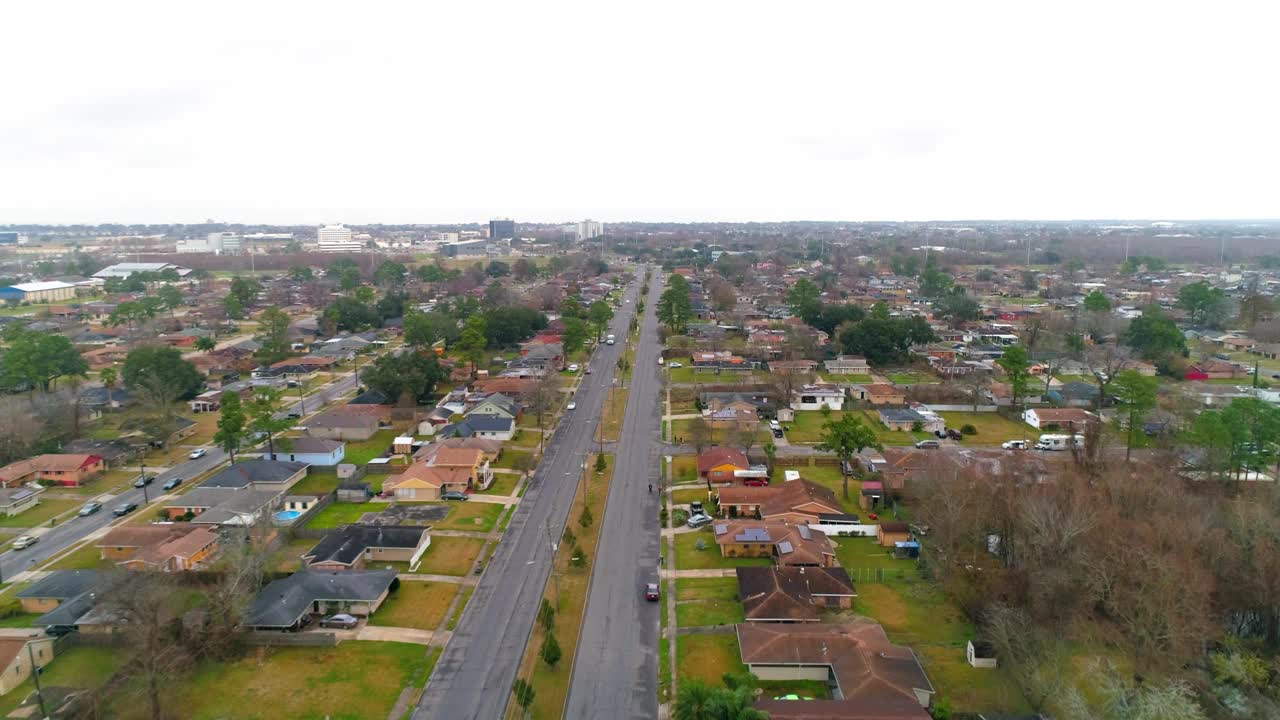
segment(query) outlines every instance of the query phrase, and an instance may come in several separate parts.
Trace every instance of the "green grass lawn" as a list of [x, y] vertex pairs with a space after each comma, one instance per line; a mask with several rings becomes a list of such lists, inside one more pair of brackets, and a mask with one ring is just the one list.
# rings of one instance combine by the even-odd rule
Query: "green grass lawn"
[[671, 465], [672, 478], [674, 482], [690, 482], [697, 479], [697, 460], [696, 456], [690, 455], [678, 455], [673, 457]]
[[424, 553], [417, 571], [418, 574], [433, 574], [463, 576], [473, 572], [476, 559], [485, 542], [479, 538], [441, 536], [432, 538], [430, 546]]
[[721, 686], [724, 673], [746, 673], [746, 667], [741, 661], [736, 634], [693, 634], [679, 636], [675, 639], [677, 644], [677, 676], [680, 681], [694, 679], [701, 680], [713, 686]]
[[42, 613], [29, 613], [19, 612], [4, 618], [0, 618], [0, 628], [29, 628], [34, 626], [35, 620], [41, 617]]
[[[770, 558], [731, 558], [723, 557], [713, 535], [709, 525], [699, 531], [680, 534], [676, 535], [676, 569], [710, 569], [752, 566], [766, 566], [771, 564]], [[695, 544], [700, 537], [705, 542], [706, 550], [698, 551]]]
[[741, 381], [748, 381], [755, 377], [763, 377], [769, 374], [765, 371], [758, 370], [747, 373], [726, 372], [717, 374], [711, 371], [695, 372], [693, 368], [689, 367], [686, 360], [677, 361], [682, 363], [682, 367], [667, 370], [671, 383], [679, 383], [731, 384]]
[[[666, 637], [660, 637], [658, 654], [659, 668], [658, 687], [659, 703], [670, 701], [671, 670], [669, 649], [671, 641]], [[660, 615], [665, 619], [667, 614], [664, 608]]]
[[491, 463], [492, 468], [515, 469], [517, 464], [533, 457], [533, 453], [529, 451], [504, 448], [499, 458], [495, 462]]
[[833, 491], [844, 512], [851, 514], [860, 515], [865, 513], [859, 506], [859, 501], [862, 482], [852, 476], [849, 481], [849, 499], [845, 498], [843, 492], [843, 478], [837, 466], [776, 465], [774, 469], [771, 483], [778, 484], [784, 481], [786, 469], [799, 471], [801, 478], [823, 486]]
[[844, 415], [845, 411], [832, 411], [829, 416], [825, 416], [819, 411], [796, 411], [794, 421], [784, 424], [784, 429], [788, 442], [800, 444], [820, 442], [823, 424], [828, 420], [837, 421]]
[[701, 485], [695, 488], [687, 488], [674, 490], [672, 493], [672, 500], [673, 504], [687, 504], [695, 501], [708, 502], [708, 493], [705, 485]]
[[499, 516], [504, 508], [502, 504], [482, 502], [452, 502], [448, 504], [452, 509], [443, 522], [435, 524], [435, 529], [450, 530], [469, 530], [483, 532], [490, 532], [495, 526]]
[[859, 570], [892, 570], [915, 574], [916, 570], [916, 562], [911, 560], [893, 558], [892, 549], [881, 547], [874, 537], [834, 537], [829, 538], [836, 547], [836, 554], [841, 566], [845, 567], [852, 577]]
[[[42, 687], [46, 689], [56, 687], [90, 689], [100, 687], [125, 659], [121, 649], [106, 647], [75, 646], [57, 654], [54, 660], [44, 668], [40, 675]], [[35, 691], [34, 682], [30, 679], [0, 697], [0, 716], [7, 716]]]
[[[404, 688], [410, 685], [423, 686], [433, 667], [439, 651], [426, 652], [420, 645], [385, 642], [346, 641], [333, 648], [273, 648], [247, 654], [242, 660], [226, 663], [204, 663], [187, 677], [171, 678], [166, 685], [166, 702], [172, 713], [181, 708], [181, 717], [197, 720], [215, 720], [234, 717], [244, 720], [265, 720], [282, 717], [315, 719], [352, 720], [387, 716]], [[129, 720], [147, 717], [147, 707], [135, 688], [121, 692], [109, 714]]]
[[273, 552], [268, 561], [268, 567], [275, 570], [293, 572], [301, 568], [301, 556], [312, 549], [320, 540], [311, 538], [294, 538]]
[[933, 375], [914, 371], [910, 372], [887, 373], [886, 376], [891, 382], [898, 385], [921, 384], [937, 384], [941, 382], [939, 378]]
[[413, 628], [425, 630], [435, 630], [443, 620], [451, 602], [461, 586], [454, 583], [438, 582], [402, 581], [397, 589], [371, 617], [370, 625]]
[[874, 379], [872, 375], [868, 374], [844, 374], [838, 375], [834, 374], [830, 374], [826, 377], [828, 381], [837, 381], [843, 383], [866, 384], [873, 383]]
[[100, 550], [92, 542], [64, 556], [56, 562], [50, 565], [49, 569], [92, 569], [110, 566], [109, 561], [102, 561]]
[[[519, 430], [513, 439], [507, 442], [508, 447], [534, 448], [538, 447], [541, 434], [535, 430]], [[505, 451], [510, 453], [510, 450]]]
[[925, 672], [938, 691], [940, 699], [946, 700], [955, 711], [973, 712], [993, 709], [1009, 713], [1026, 713], [1032, 710], [1017, 684], [1004, 668], [990, 669], [974, 668], [967, 663], [964, 646], [958, 647], [929, 645], [917, 649], [917, 655]]
[[331, 529], [358, 522], [364, 514], [379, 512], [387, 507], [384, 503], [346, 503], [334, 502], [324, 508], [311, 518], [306, 527], [314, 529]]
[[448, 621], [446, 629], [450, 631], [454, 630], [462, 616], [473, 592], [474, 586], [462, 586], [462, 595], [455, 607], [453, 612]]
[[339, 482], [336, 473], [314, 468], [308, 470], [308, 475], [290, 488], [289, 495], [322, 495], [327, 494], [335, 490]]
[[[691, 435], [690, 430], [693, 419], [671, 420], [671, 432], [674, 438], [678, 438], [678, 442], [688, 443]], [[710, 445], [726, 443], [731, 438], [731, 431], [727, 428], [712, 428], [710, 435]], [[756, 448], [760, 447], [771, 439], [769, 432], [761, 427], [756, 434], [757, 435]], [[696, 458], [694, 458], [694, 472], [696, 476]], [[606, 438], [610, 437], [606, 432]]]
[[487, 495], [512, 495], [516, 487], [520, 480], [521, 475], [514, 473], [494, 473], [494, 479], [489, 488], [480, 492]]
[[677, 580], [677, 601], [676, 610], [678, 627], [690, 627], [733, 624], [744, 621], [744, 610], [738, 599], [738, 584], [736, 578], [683, 578]]
[[346, 445], [344, 462], [359, 465], [365, 465], [371, 460], [390, 450], [395, 437], [401, 434], [397, 429], [386, 429], [378, 431], [367, 440], [356, 442], [350, 442]]
[[958, 429], [967, 424], [972, 424], [978, 431], [976, 435], [964, 435], [963, 444], [986, 445], [995, 445], [1010, 440], [1036, 437], [1034, 428], [1006, 418], [995, 412], [940, 412], [948, 428]]
[[81, 506], [83, 502], [79, 500], [65, 499], [41, 499], [36, 506], [15, 516], [0, 517], [0, 527], [15, 528], [30, 528], [47, 523], [50, 519]]

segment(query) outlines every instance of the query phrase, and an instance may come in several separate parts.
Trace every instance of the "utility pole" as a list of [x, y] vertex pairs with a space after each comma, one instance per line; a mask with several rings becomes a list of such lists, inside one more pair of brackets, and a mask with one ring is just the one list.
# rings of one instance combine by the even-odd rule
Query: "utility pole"
[[31, 664], [31, 674], [36, 688], [36, 692], [40, 708], [40, 717], [44, 718], [48, 717], [39, 677], [41, 667], [35, 663], [34, 651], [31, 642], [27, 642], [27, 647]]
[[544, 523], [544, 529], [546, 533], [551, 559], [551, 573], [556, 601], [556, 608], [559, 609], [558, 575], [555, 564], [556, 545], [552, 538], [550, 523]]
[[144, 508], [149, 502], [149, 495], [147, 487], [145, 471], [145, 465], [144, 461], [145, 455], [145, 451], [139, 451], [139, 458], [140, 474], [139, 479], [142, 483], [142, 487], [144, 494]]

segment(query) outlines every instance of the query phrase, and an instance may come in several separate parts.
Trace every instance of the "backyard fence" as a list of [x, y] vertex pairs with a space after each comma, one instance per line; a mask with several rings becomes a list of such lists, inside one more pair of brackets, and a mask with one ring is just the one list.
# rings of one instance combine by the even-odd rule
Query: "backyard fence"
[[855, 585], [860, 584], [871, 584], [909, 581], [919, 574], [913, 564], [910, 568], [844, 568]]

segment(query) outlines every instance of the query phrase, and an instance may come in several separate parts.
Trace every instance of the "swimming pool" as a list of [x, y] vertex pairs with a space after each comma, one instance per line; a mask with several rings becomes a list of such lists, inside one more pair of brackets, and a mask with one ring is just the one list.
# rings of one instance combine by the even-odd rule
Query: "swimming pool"
[[296, 520], [302, 513], [296, 510], [283, 510], [281, 511], [277, 511], [273, 516], [275, 521], [279, 523], [286, 524]]

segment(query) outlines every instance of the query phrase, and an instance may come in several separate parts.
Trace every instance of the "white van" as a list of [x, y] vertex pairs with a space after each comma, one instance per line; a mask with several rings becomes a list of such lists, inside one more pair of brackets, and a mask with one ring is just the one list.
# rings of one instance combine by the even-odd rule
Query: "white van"
[[659, 356], [657, 360], [658, 366], [662, 366], [666, 363], [665, 362], [663, 357]]
[[615, 345], [615, 335], [609, 334], [606, 338], [606, 345]]
[[1035, 449], [1045, 451], [1062, 451], [1069, 450], [1076, 446], [1083, 446], [1084, 442], [1084, 437], [1079, 435], [1042, 434], [1035, 445]]

